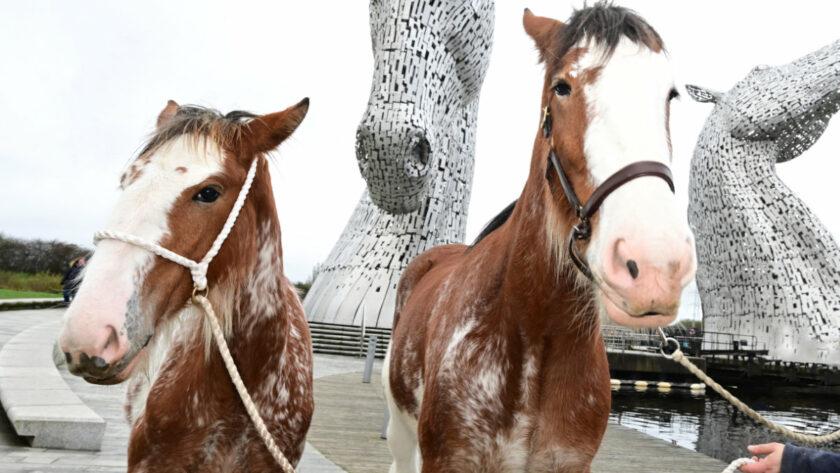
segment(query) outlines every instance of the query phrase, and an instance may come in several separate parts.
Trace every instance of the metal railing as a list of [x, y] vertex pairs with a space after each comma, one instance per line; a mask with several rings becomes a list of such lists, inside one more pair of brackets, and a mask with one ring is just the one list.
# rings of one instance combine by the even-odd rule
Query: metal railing
[[[757, 351], [765, 350], [766, 346], [759, 346], [756, 336], [718, 332], [702, 332], [696, 335], [686, 335], [672, 332], [667, 334], [677, 340], [682, 351], [688, 355], [696, 357], [706, 354], [712, 356], [726, 356], [755, 355]], [[604, 325], [601, 332], [605, 345], [609, 350], [622, 352], [627, 351], [654, 353], [659, 351], [661, 343], [661, 338], [655, 330], [635, 330], [619, 326]]]
[[716, 352], [732, 352], [724, 356], [738, 355], [739, 352], [750, 353], [766, 350], [767, 348], [765, 343], [759, 343], [756, 336], [749, 335], [707, 331], [703, 333], [703, 339], [702, 350], [712, 356], [718, 356]]
[[[635, 330], [623, 327], [610, 325], [602, 326], [601, 335], [608, 350], [621, 352], [630, 351], [638, 352], [655, 353], [659, 351], [661, 343], [661, 338], [655, 331], [649, 330]], [[681, 337], [683, 340], [678, 339], [684, 352], [690, 355], [695, 356], [692, 349], [695, 345], [699, 350], [699, 345], [702, 344], [702, 338], [696, 337]]]

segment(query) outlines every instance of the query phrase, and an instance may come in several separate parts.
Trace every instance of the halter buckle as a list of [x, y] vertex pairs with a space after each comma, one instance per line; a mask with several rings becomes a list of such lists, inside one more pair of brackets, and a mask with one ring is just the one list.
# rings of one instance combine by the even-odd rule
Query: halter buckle
[[[669, 359], [673, 359], [675, 354], [680, 348], [679, 342], [675, 339], [671, 337], [667, 337], [660, 347], [660, 354]], [[666, 351], [672, 344], [673, 348], [670, 352]]]
[[550, 113], [550, 109], [548, 105], [546, 105], [543, 110], [543, 114], [541, 126], [543, 133], [544, 137], [548, 138], [551, 132], [552, 128], [552, 121]]
[[572, 232], [574, 240], [587, 240], [591, 238], [591, 226], [588, 218], [580, 218], [580, 222], [572, 227]]

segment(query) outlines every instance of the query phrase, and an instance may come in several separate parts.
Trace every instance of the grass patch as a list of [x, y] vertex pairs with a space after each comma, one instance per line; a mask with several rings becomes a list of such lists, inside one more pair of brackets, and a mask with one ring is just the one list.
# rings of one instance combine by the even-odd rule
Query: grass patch
[[[45, 273], [36, 273], [32, 274], [28, 273], [0, 270], [0, 288], [13, 291], [21, 292], [52, 293], [57, 294], [62, 292], [61, 281], [61, 276], [57, 274]], [[23, 297], [31, 297], [29, 296], [20, 296]]]
[[21, 291], [4, 289], [0, 289], [0, 299], [17, 299], [40, 298], [52, 298], [61, 297], [60, 294], [54, 293], [41, 292], [31, 291]]

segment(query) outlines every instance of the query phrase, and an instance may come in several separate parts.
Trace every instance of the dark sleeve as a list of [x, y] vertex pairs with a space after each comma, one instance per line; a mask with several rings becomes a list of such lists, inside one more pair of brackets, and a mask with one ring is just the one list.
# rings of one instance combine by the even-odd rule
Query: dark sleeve
[[835, 473], [840, 472], [840, 454], [822, 450], [800, 447], [789, 443], [785, 445], [782, 457], [781, 473]]

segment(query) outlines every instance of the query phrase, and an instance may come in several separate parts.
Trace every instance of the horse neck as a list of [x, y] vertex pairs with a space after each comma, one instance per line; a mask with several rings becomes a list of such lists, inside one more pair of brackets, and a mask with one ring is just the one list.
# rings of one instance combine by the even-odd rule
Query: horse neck
[[[505, 291], [515, 306], [527, 310], [517, 310], [516, 317], [528, 317], [527, 324], [537, 337], [550, 330], [563, 333], [588, 334], [590, 330], [597, 327], [597, 318], [592, 309], [592, 294], [570, 261], [566, 249], [566, 243], [573, 224], [570, 212], [558, 212], [552, 199], [564, 199], [553, 194], [549, 188], [546, 174], [548, 146], [538, 137], [533, 152], [531, 169], [528, 180], [505, 229], [506, 234]], [[565, 200], [557, 200], [559, 205], [568, 205]]]
[[286, 323], [282, 317], [286, 296], [285, 291], [287, 282], [283, 270], [283, 258], [281, 242], [281, 233], [266, 163], [264, 162], [260, 167], [248, 198], [254, 224], [238, 234], [243, 240], [235, 246], [237, 260], [228, 262], [230, 270], [227, 284], [219, 288], [218, 298], [236, 302], [230, 303], [220, 302], [229, 311], [222, 316], [232, 337], [232, 344], [241, 343], [254, 335], [254, 330], [267, 322]]

